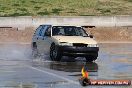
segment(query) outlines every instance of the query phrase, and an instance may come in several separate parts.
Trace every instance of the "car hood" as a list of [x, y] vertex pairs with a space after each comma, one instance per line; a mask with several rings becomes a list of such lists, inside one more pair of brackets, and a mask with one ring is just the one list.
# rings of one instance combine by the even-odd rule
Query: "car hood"
[[54, 39], [59, 42], [63, 42], [74, 43], [78, 43], [91, 44], [97, 44], [97, 42], [93, 39], [89, 37], [77, 36], [52, 36], [53, 38]]

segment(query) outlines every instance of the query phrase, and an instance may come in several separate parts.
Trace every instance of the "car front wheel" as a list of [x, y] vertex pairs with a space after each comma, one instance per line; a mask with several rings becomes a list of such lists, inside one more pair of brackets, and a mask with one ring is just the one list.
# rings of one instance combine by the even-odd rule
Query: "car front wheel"
[[56, 44], [52, 44], [50, 48], [50, 56], [51, 60], [56, 61], [60, 61], [61, 60], [62, 56], [60, 52], [56, 46], [54, 45]]

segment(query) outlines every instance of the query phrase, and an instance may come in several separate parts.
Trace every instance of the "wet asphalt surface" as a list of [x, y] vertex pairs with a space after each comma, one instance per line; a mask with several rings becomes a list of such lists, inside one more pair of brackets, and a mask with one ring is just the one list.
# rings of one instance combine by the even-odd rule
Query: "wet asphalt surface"
[[[123, 44], [115, 43], [111, 44], [105, 43], [107, 44], [99, 44], [100, 48], [99, 55], [98, 59], [95, 62], [91, 63], [85, 62], [85, 58], [78, 58], [74, 59], [66, 57], [63, 58], [61, 62], [54, 62], [50, 60], [48, 56], [42, 55], [35, 58], [32, 57], [31, 53], [31, 49], [29, 44], [0, 44], [0, 88], [82, 88], [82, 86], [80, 85], [78, 80], [81, 76], [81, 68], [84, 67], [89, 73], [89, 78], [92, 79], [127, 79], [132, 80], [132, 44], [130, 43], [121, 43]], [[121, 86], [123, 87], [115, 86], [88, 86], [85, 88], [132, 88], [132, 86]]]

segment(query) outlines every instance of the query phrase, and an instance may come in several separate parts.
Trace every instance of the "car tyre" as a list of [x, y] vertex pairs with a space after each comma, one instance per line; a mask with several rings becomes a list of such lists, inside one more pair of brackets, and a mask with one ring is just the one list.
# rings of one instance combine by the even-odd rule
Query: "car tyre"
[[33, 58], [36, 58], [38, 55], [38, 51], [36, 43], [34, 43], [36, 42], [32, 43], [32, 54]]
[[97, 56], [87, 56], [85, 57], [87, 62], [92, 62], [96, 60], [97, 58]]
[[56, 61], [60, 61], [62, 57], [61, 53], [55, 45], [56, 44], [52, 44], [50, 48], [50, 56], [51, 60]]

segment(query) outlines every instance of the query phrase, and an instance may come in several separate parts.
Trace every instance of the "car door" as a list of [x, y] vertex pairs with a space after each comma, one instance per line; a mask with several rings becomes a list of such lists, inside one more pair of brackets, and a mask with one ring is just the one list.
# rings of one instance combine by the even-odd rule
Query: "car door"
[[51, 26], [50, 25], [46, 25], [43, 32], [42, 31], [42, 35], [43, 37], [39, 40], [40, 52], [45, 54], [49, 54], [51, 42]]
[[41, 26], [40, 26], [38, 30], [39, 30], [37, 36], [37, 40], [36, 40], [38, 52], [41, 54], [44, 52], [44, 48], [41, 42], [45, 39], [44, 38], [43, 35], [45, 31], [45, 27], [47, 26], [43, 25]]

